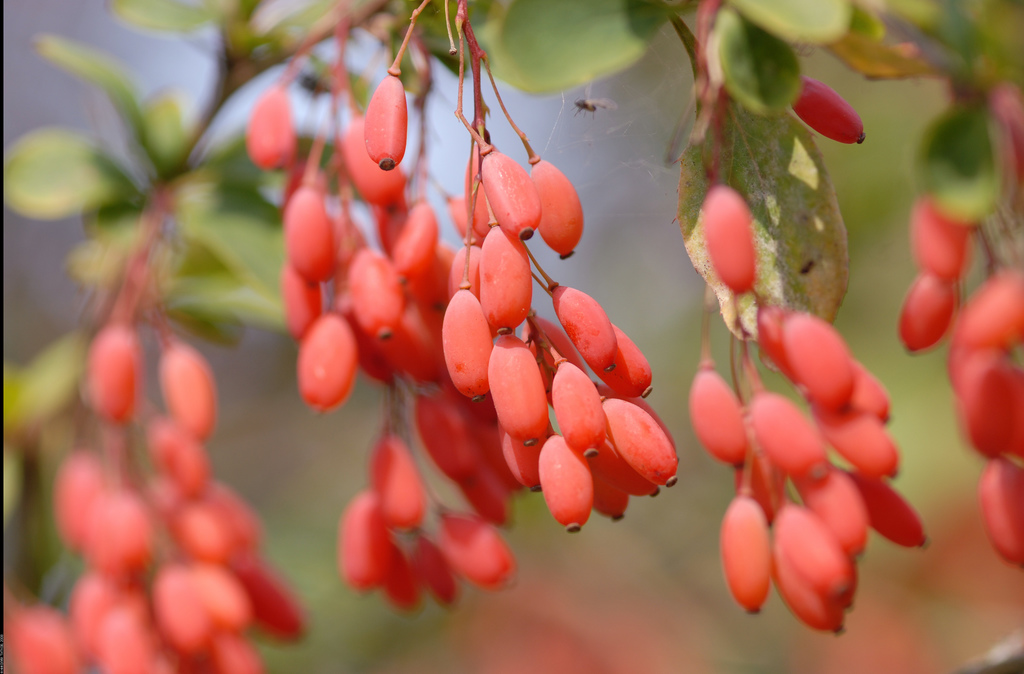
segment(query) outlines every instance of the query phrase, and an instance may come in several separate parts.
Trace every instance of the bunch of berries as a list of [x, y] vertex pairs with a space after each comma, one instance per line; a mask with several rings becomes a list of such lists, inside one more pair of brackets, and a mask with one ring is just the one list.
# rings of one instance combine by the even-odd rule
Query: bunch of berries
[[[735, 467], [737, 493], [723, 518], [721, 533], [721, 555], [727, 583], [736, 601], [749, 612], [758, 612], [766, 599], [772, 582], [794, 614], [812, 629], [840, 631], [857, 586], [856, 559], [864, 550], [869, 527], [901, 546], [922, 546], [926, 541], [920, 518], [886, 481], [897, 473], [900, 455], [885, 426], [889, 416], [889, 399], [883, 387], [851, 354], [840, 334], [827, 322], [811, 314], [767, 305], [757, 296], [757, 339], [761, 357], [791, 381], [811, 409], [811, 420], [789, 398], [764, 389], [744, 341], [741, 366], [730, 385], [714, 368], [705, 330], [704, 355], [690, 392], [690, 416], [697, 438], [714, 459]], [[701, 229], [715, 274], [736, 296], [755, 292], [756, 260], [751, 213], [742, 195], [721, 183], [708, 190], [701, 212]], [[850, 467], [844, 469], [831, 461], [829, 447]]]
[[[570, 531], [579, 531], [593, 511], [621, 519], [631, 496], [652, 495], [675, 482], [677, 459], [672, 439], [644, 399], [651, 391], [652, 371], [641, 351], [590, 295], [551, 280], [527, 247], [534, 234], [564, 259], [572, 255], [583, 234], [583, 209], [573, 184], [555, 166], [536, 155], [521, 134], [530, 159], [530, 171], [488, 143], [479, 88], [482, 55], [468, 20], [461, 23], [475, 80], [476, 120], [467, 126], [474, 141], [466, 169], [463, 194], [447, 198], [448, 211], [464, 245], [455, 251], [440, 240], [438, 217], [424, 195], [423, 147], [408, 178], [403, 172], [409, 112], [399, 67], [406, 44], [417, 46], [414, 11], [406, 41], [362, 112], [340, 82], [333, 94], [335, 113], [344, 97], [351, 111], [343, 129], [338, 118], [335, 147], [324, 174], [318, 169], [325, 138], [318, 138], [305, 165], [297, 159], [297, 140], [283, 83], [265, 92], [253, 111], [247, 131], [249, 157], [264, 169], [287, 168], [294, 177], [284, 199], [283, 216], [287, 258], [281, 279], [288, 329], [299, 343], [298, 388], [307, 405], [320, 412], [339, 407], [350, 396], [358, 370], [386, 387], [382, 428], [369, 460], [369, 487], [354, 497], [340, 519], [338, 551], [341, 576], [357, 591], [380, 589], [396, 608], [416, 609], [424, 588], [445, 606], [456, 600], [459, 577], [485, 590], [503, 587], [515, 572], [515, 559], [496, 528], [508, 522], [511, 496], [524, 487], [541, 491], [553, 517]], [[431, 486], [428, 463], [457, 488], [467, 506], [456, 509], [442, 503]], [[537, 315], [533, 302], [534, 280], [551, 298], [558, 324]], [[352, 204], [361, 200], [376, 219], [375, 238], [356, 225]], [[339, 67], [344, 56], [344, 37], [339, 37]], [[430, 71], [423, 65], [418, 77], [429, 82]]]

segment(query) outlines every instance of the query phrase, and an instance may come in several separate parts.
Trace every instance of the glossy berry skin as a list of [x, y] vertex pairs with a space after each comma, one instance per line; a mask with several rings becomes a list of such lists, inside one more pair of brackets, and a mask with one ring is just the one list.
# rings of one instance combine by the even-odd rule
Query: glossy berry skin
[[540, 197], [542, 208], [542, 214], [538, 229], [545, 243], [563, 258], [570, 256], [582, 237], [584, 223], [582, 206], [577, 193], [572, 184], [562, 172], [548, 161], [542, 160], [532, 166], [530, 175]]
[[539, 458], [539, 477], [545, 501], [553, 517], [571, 532], [578, 531], [588, 520], [594, 501], [593, 479], [586, 459], [579, 453], [572, 450], [560, 435], [552, 435], [545, 443]]
[[942, 213], [930, 197], [922, 196], [917, 199], [911, 212], [910, 225], [911, 248], [915, 261], [921, 270], [940, 279], [952, 282], [957, 281], [965, 275], [969, 266], [971, 254], [971, 237], [974, 228], [973, 223], [955, 220]]
[[1024, 568], [1024, 469], [1005, 458], [997, 458], [989, 461], [982, 475], [978, 491], [982, 515], [986, 531], [995, 549], [1007, 562]]
[[488, 366], [493, 346], [490, 328], [479, 301], [469, 290], [459, 290], [452, 298], [446, 309], [442, 326], [442, 338], [445, 361], [453, 384], [466, 397], [482, 396], [489, 391]]
[[835, 91], [820, 81], [801, 75], [802, 85], [801, 92], [792, 109], [800, 119], [817, 132], [835, 141], [850, 144], [863, 142], [865, 138], [862, 120], [856, 111]]
[[827, 460], [824, 445], [818, 432], [802, 413], [797, 406], [783, 396], [768, 391], [755, 394], [750, 404], [750, 420], [755, 439], [772, 463], [792, 476], [799, 477], [824, 470]]
[[519, 338], [513, 335], [499, 336], [495, 342], [488, 365], [488, 377], [496, 411], [502, 427], [515, 438], [525, 441], [537, 439], [544, 435], [548, 425], [548, 404], [543, 380], [532, 352]]
[[611, 322], [601, 305], [592, 297], [574, 288], [566, 286], [557, 286], [552, 295], [554, 310], [567, 335], [588, 365], [595, 371], [606, 370], [614, 365], [617, 352], [617, 337]]
[[408, 123], [408, 114], [404, 87], [399, 76], [388, 75], [378, 86], [368, 104], [365, 117], [364, 136], [368, 156], [383, 170], [389, 171], [395, 168], [402, 160], [405, 152]]
[[741, 495], [734, 498], [723, 518], [720, 536], [720, 549], [723, 567], [728, 586], [735, 600], [750, 613], [757, 613], [767, 598], [770, 589], [771, 547], [767, 520], [761, 506], [750, 497]]
[[727, 382], [709, 365], [702, 367], [695, 377], [690, 391], [689, 404], [691, 422], [695, 433], [704, 448], [717, 460], [733, 465], [740, 465], [745, 461], [749, 445], [740, 402]]
[[297, 367], [297, 375], [300, 394], [308, 405], [318, 411], [326, 411], [340, 405], [346, 401], [352, 390], [358, 365], [357, 347], [353, 331], [345, 320], [336, 314], [325, 314], [316, 320], [300, 344]]
[[284, 86], [274, 86], [262, 95], [253, 109], [249, 122], [246, 135], [246, 145], [249, 157], [255, 165], [264, 170], [280, 168], [292, 162], [296, 146], [296, 138], [288, 96]]
[[787, 359], [797, 383], [803, 385], [812, 401], [826, 409], [835, 410], [842, 408], [849, 402], [854, 386], [853, 358], [843, 338], [831, 324], [811, 314], [797, 313], [787, 319], [783, 327], [783, 342]]
[[541, 198], [530, 176], [515, 160], [495, 150], [486, 155], [482, 160], [481, 173], [485, 195], [498, 224], [509, 236], [523, 240], [531, 238], [541, 222], [542, 210]]
[[729, 186], [719, 184], [714, 186], [708, 191], [701, 209], [704, 235], [708, 255], [715, 272], [721, 281], [738, 295], [752, 290], [756, 277], [756, 257], [752, 230], [753, 219], [748, 206], [742, 196]]
[[659, 485], [664, 485], [674, 481], [678, 465], [678, 458], [669, 437], [653, 417], [644, 410], [631, 402], [609, 398], [602, 403], [606, 415], [608, 437], [621, 457], [638, 473], [649, 481]]
[[912, 284], [904, 301], [899, 320], [899, 337], [907, 350], [913, 352], [924, 351], [939, 343], [945, 335], [952, 323], [957, 301], [957, 290], [955, 282], [945, 281], [926, 273], [918, 276]]
[[495, 590], [505, 586], [515, 574], [516, 564], [514, 557], [495, 527], [474, 515], [443, 514], [438, 537], [438, 545], [453, 571], [475, 585], [484, 589]]
[[323, 194], [316, 187], [302, 186], [295, 193], [289, 201], [284, 212], [284, 225], [285, 245], [288, 262], [300, 276], [310, 283], [326, 281], [333, 276], [337, 260], [336, 242], [334, 235], [334, 226], [326, 212]]

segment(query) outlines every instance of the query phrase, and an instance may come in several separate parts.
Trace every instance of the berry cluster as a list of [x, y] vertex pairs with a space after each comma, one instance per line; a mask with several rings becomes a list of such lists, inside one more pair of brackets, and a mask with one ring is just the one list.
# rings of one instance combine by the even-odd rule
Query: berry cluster
[[[989, 227], [948, 214], [930, 195], [919, 196], [910, 215], [910, 235], [912, 252], [919, 271], [906, 296], [899, 321], [899, 335], [907, 350], [916, 353], [936, 347], [950, 334], [948, 370], [956, 400], [959, 421], [968, 443], [987, 460], [978, 488], [983, 519], [993, 547], [1007, 562], [1024, 567], [1024, 414], [1024, 370], [1014, 355], [1024, 342], [1024, 274], [1010, 228]], [[990, 98], [993, 116], [1004, 130], [1007, 174], [1016, 177], [1010, 191], [1019, 190], [1024, 177], [1021, 165], [1024, 149], [1019, 141], [1024, 133], [1024, 109], [1019, 92], [1007, 86], [995, 89]], [[985, 281], [962, 303], [961, 297], [977, 240], [986, 260]]]
[[[229, 487], [214, 480], [204, 444], [214, 429], [217, 413], [215, 381], [208, 363], [195, 348], [160, 330], [159, 383], [168, 415], [163, 417], [139, 405], [144, 353], [124, 299], [134, 293], [133, 285], [126, 283], [112, 319], [96, 333], [89, 350], [86, 377], [87, 401], [100, 421], [100, 452], [77, 448], [62, 461], [54, 489], [54, 511], [60, 536], [68, 548], [81, 554], [88, 565], [71, 592], [68, 618], [44, 605], [15, 610], [10, 627], [12, 653], [24, 672], [72, 673], [89, 664], [111, 673], [201, 671], [222, 674], [263, 672], [261, 658], [245, 634], [252, 626], [280, 639], [294, 639], [304, 631], [304, 618], [295, 598], [259, 556], [261, 530], [257, 515]], [[136, 424], [144, 426], [149, 461], [132, 453]]]
[[[495, 527], [508, 523], [510, 496], [524, 487], [541, 491], [553, 517], [570, 531], [579, 531], [593, 511], [620, 519], [632, 495], [650, 495], [675, 482], [677, 459], [673, 441], [644, 399], [651, 391], [652, 369], [638, 348], [590, 295], [551, 280], [526, 245], [535, 233], [563, 259], [572, 255], [583, 234], [583, 209], [573, 184], [555, 166], [536, 155], [520, 132], [532, 165], [529, 171], [488, 142], [480, 90], [480, 67], [487, 60], [464, 19], [459, 40], [469, 50], [475, 85], [476, 120], [465, 124], [473, 139], [462, 195], [447, 198], [450, 216], [465, 245], [455, 251], [439, 240], [438, 218], [423, 194], [423, 145], [408, 180], [403, 172], [409, 116], [400, 67], [405, 46], [414, 40], [415, 11], [406, 40], [363, 112], [340, 82], [332, 94], [336, 112], [343, 97], [351, 109], [324, 174], [319, 171], [320, 137], [303, 166], [283, 83], [265, 92], [253, 111], [246, 134], [251, 159], [264, 169], [288, 168], [295, 178], [284, 199], [283, 215], [287, 260], [281, 279], [288, 328], [299, 343], [297, 370], [299, 391], [310, 408], [325, 412], [347, 401], [358, 370], [386, 386], [384, 420], [369, 462], [369, 486], [352, 500], [341, 518], [338, 549], [341, 576], [360, 592], [380, 588], [395, 608], [417, 608], [424, 587], [443, 605], [455, 601], [458, 577], [486, 590], [504, 586], [515, 572], [515, 560]], [[425, 469], [427, 460], [462, 493], [470, 512], [449, 509], [433, 492]], [[376, 247], [357, 225], [351, 206], [360, 200], [376, 219]], [[532, 299], [535, 279], [551, 298], [558, 324], [537, 315]], [[339, 67], [344, 57], [345, 36], [339, 36]], [[419, 445], [426, 451], [422, 461], [412, 451]]]
[[[736, 495], [722, 520], [721, 555], [727, 583], [736, 601], [749, 612], [758, 612], [766, 599], [772, 582], [795, 615], [812, 629], [841, 631], [845, 610], [851, 606], [857, 580], [855, 558], [864, 551], [869, 527], [901, 546], [915, 547], [925, 544], [924, 530], [916, 513], [885, 481], [897, 473], [900, 454], [884, 426], [889, 417], [889, 399], [883, 387], [851, 354], [841, 335], [827, 322], [811, 314], [770, 306], [757, 297], [757, 341], [762, 358], [792, 382], [810, 407], [813, 422], [788, 398], [764, 389], [744, 341], [741, 371], [734, 370], [732, 386], [714, 369], [705, 329], [703, 358], [690, 392], [690, 416], [697, 437], [713, 459], [736, 467]], [[736, 295], [754, 292], [757, 268], [751, 214], [743, 197], [731, 187], [719, 183], [710, 189], [702, 206], [701, 220], [707, 251], [716, 275]], [[850, 468], [845, 469], [832, 462], [827, 451], [831, 447]]]

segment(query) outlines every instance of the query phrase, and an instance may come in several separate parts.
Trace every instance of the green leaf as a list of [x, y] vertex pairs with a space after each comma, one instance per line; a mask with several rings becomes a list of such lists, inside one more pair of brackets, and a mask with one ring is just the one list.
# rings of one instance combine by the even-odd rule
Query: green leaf
[[160, 177], [171, 177], [182, 167], [186, 159], [189, 146], [189, 136], [184, 126], [180, 103], [171, 95], [164, 95], [147, 102], [143, 110], [143, 122], [141, 142]]
[[118, 62], [108, 56], [90, 47], [52, 35], [46, 35], [37, 39], [36, 46], [39, 53], [57, 66], [78, 77], [102, 89], [111, 99], [117, 109], [136, 132], [143, 126], [136, 90]]
[[[179, 204], [178, 217], [184, 233], [191, 242], [202, 246], [219, 259], [239, 282], [249, 287], [263, 302], [262, 306], [274, 305], [278, 316], [283, 315], [279, 303], [279, 274], [284, 261], [283, 237], [278, 209], [269, 203], [255, 190], [193, 186], [191, 194], [185, 195]], [[253, 306], [254, 300], [244, 299]]]
[[7, 408], [8, 371], [5, 366], [5, 394], [4, 427], [5, 433], [25, 425], [43, 422], [51, 418], [67, 405], [77, 393], [79, 381], [83, 372], [86, 353], [86, 341], [77, 333], [70, 333], [51, 344], [33, 359], [31, 363], [11, 377], [11, 383], [17, 387], [12, 408]]
[[728, 0], [730, 4], [739, 10], [745, 17], [784, 40], [815, 43], [825, 43], [833, 41], [845, 34], [850, 24], [851, 6], [848, 0]]
[[20, 421], [18, 416], [21, 393], [23, 386], [23, 378], [20, 369], [5, 361], [3, 367], [3, 426], [5, 435], [16, 427]]
[[11, 208], [27, 216], [39, 219], [59, 219], [83, 211], [90, 211], [107, 204], [135, 197], [138, 193], [127, 176], [112, 159], [79, 134], [61, 129], [40, 129], [24, 137], [11, 150], [4, 165], [4, 199]]
[[532, 92], [548, 92], [566, 89], [627, 68], [643, 56], [649, 43], [668, 19], [673, 10], [665, 5], [637, 0], [513, 0], [506, 9], [496, 2], [478, 34], [489, 53], [495, 74], [515, 87]]
[[726, 87], [732, 97], [752, 111], [759, 113], [784, 110], [798, 97], [801, 86], [799, 64], [795, 55], [789, 45], [744, 19], [731, 9], [725, 8], [718, 13], [715, 24], [713, 40], [718, 43], [720, 60]]
[[987, 110], [981, 107], [951, 107], [931, 124], [925, 135], [919, 167], [919, 175], [924, 188], [935, 197], [941, 207], [951, 215], [969, 220], [979, 220], [993, 211], [997, 200], [1000, 182], [994, 155]]
[[203, 5], [188, 4], [174, 0], [112, 0], [111, 8], [116, 15], [127, 22], [141, 28], [167, 32], [186, 33], [196, 30], [214, 19], [216, 14], [208, 7]]
[[[809, 131], [788, 114], [765, 116], [753, 114], [733, 103], [723, 121], [721, 142], [717, 150], [721, 179], [744, 196], [753, 213], [757, 266], [756, 292], [768, 303], [811, 313], [832, 322], [846, 290], [848, 277], [847, 237], [836, 196], [821, 155]], [[737, 312], [747, 333], [756, 338], [756, 308], [751, 294], [744, 295], [737, 306], [729, 289], [717, 279], [706, 252], [700, 210], [709, 186], [705, 169], [705, 152], [710, 156], [710, 146], [691, 145], [681, 159], [678, 217], [686, 248], [693, 265], [717, 293], [726, 324], [740, 336], [734, 327]]]

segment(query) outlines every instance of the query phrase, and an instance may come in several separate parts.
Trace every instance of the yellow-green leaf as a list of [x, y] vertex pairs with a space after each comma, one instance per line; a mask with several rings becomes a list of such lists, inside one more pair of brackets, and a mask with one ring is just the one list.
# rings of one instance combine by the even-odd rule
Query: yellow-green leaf
[[[722, 127], [722, 138], [717, 149], [721, 180], [743, 194], [753, 214], [757, 265], [756, 292], [770, 304], [810, 312], [832, 322], [846, 290], [848, 277], [847, 235], [832, 185], [823, 160], [809, 132], [789, 114], [757, 116], [736, 105], [729, 105]], [[695, 268], [716, 291], [726, 323], [734, 332], [737, 312], [746, 333], [756, 337], [756, 312], [752, 297], [748, 294], [736, 305], [728, 288], [717, 279], [706, 253], [700, 209], [709, 186], [705, 169], [705, 145], [689, 146], [681, 159], [678, 218], [688, 254]]]

